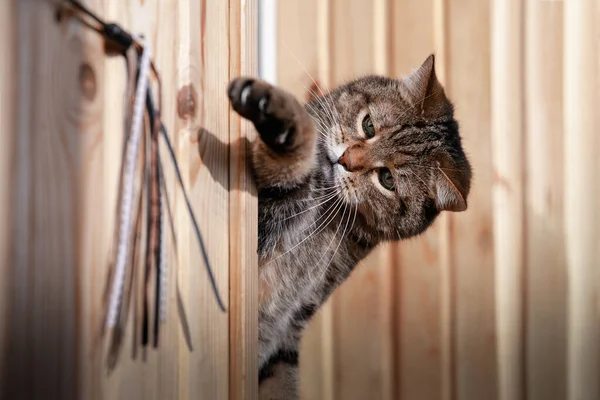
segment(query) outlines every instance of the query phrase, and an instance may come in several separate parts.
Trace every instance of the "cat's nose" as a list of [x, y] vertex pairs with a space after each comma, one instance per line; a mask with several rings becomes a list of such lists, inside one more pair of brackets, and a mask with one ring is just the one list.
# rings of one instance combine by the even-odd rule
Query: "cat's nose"
[[337, 161], [337, 163], [343, 166], [345, 170], [350, 171], [351, 166], [350, 161], [351, 163], [351, 160], [349, 156], [350, 149], [346, 149], [342, 155]]
[[362, 166], [357, 163], [357, 160], [355, 156], [353, 161], [352, 153], [352, 149], [350, 146], [342, 155], [338, 160], [337, 163], [343, 166], [347, 171], [352, 172], [357, 171], [362, 169]]

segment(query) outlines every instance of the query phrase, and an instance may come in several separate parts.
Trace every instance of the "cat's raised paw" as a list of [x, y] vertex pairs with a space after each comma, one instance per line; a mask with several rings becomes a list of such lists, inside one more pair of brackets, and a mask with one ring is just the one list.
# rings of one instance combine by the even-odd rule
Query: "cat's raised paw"
[[267, 118], [267, 108], [271, 95], [272, 86], [264, 81], [248, 78], [240, 77], [231, 81], [228, 88], [228, 96], [234, 110], [243, 117], [256, 123], [259, 123]]
[[240, 77], [231, 81], [228, 87], [228, 96], [234, 110], [243, 117], [253, 122], [263, 141], [272, 147], [285, 147], [288, 142], [290, 129], [293, 128], [299, 114], [303, 109], [293, 96], [282, 90], [262, 80], [244, 77]]

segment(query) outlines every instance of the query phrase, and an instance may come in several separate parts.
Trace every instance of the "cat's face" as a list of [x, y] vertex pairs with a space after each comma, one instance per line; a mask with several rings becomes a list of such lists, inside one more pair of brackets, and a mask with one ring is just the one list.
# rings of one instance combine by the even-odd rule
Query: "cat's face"
[[417, 71], [402, 80], [397, 80], [378, 77], [364, 77], [339, 88], [309, 108], [321, 133], [320, 149], [323, 154], [321, 167], [330, 184], [336, 188], [344, 203], [357, 209], [356, 225], [381, 240], [390, 240], [409, 237], [423, 232], [441, 211], [462, 211], [466, 209], [466, 198], [470, 189], [471, 169], [462, 149], [457, 124], [453, 117], [453, 109], [435, 75], [433, 57], [429, 57]]

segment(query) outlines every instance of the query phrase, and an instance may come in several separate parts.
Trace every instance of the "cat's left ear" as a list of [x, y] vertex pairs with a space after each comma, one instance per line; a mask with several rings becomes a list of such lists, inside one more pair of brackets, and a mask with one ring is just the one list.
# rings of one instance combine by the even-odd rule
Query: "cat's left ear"
[[408, 91], [412, 101], [413, 105], [423, 113], [429, 116], [444, 115], [451, 111], [452, 107], [444, 92], [443, 88], [436, 76], [435, 69], [435, 58], [432, 53], [419, 68], [403, 79], [403, 82]]
[[439, 158], [437, 172], [435, 176], [435, 200], [436, 208], [440, 211], [461, 212], [467, 210], [467, 196], [470, 189], [471, 171], [468, 165], [461, 169], [454, 166], [449, 156], [445, 155]]

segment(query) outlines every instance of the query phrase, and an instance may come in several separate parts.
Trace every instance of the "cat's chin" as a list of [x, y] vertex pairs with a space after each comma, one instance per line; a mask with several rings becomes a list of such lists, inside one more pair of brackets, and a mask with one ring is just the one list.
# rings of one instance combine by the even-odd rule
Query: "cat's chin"
[[324, 160], [320, 163], [320, 169], [322, 174], [323, 180], [325, 184], [323, 186], [330, 187], [338, 183], [335, 174], [335, 164], [330, 163], [328, 159]]
[[347, 146], [343, 145], [329, 143], [327, 139], [319, 141], [320, 152], [319, 153], [320, 156], [319, 161], [320, 169], [324, 179], [327, 184], [326, 186], [330, 187], [340, 185], [342, 171], [338, 170], [344, 168], [337, 162], [344, 152]]
[[334, 174], [335, 162], [331, 162], [330, 155], [325, 151], [321, 151], [318, 156], [318, 166], [324, 186], [330, 187], [336, 183], [335, 172]]

